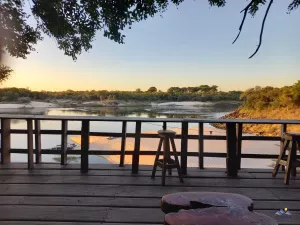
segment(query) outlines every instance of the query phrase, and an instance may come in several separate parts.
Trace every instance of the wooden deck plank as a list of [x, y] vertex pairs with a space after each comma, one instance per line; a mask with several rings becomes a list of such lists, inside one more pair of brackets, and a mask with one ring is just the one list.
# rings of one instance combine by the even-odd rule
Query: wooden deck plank
[[[78, 176], [83, 175], [77, 170], [66, 170], [68, 169], [60, 170], [53, 170], [37, 169], [33, 170], [17, 169], [10, 170], [6, 169], [0, 169], [0, 176], [22, 175], [35, 176]], [[151, 171], [141, 171], [136, 175], [132, 175], [131, 170], [124, 170], [92, 170], [84, 176], [126, 176], [133, 177], [131, 176], [144, 177], [151, 177]], [[238, 179], [252, 179], [250, 178], [262, 179], [283, 180], [284, 176], [284, 172], [279, 172], [275, 178], [272, 177], [272, 171], [267, 169], [267, 172], [253, 173], [255, 172], [244, 172], [246, 171], [239, 172]], [[192, 178], [227, 178], [227, 174], [223, 171], [216, 171], [208, 169], [204, 170], [198, 170], [188, 171], [188, 174], [183, 177]], [[300, 181], [300, 176], [293, 178], [292, 176], [291, 180], [295, 179]], [[157, 177], [161, 177], [161, 174], [158, 170]]]
[[[116, 197], [68, 197], [38, 196], [0, 196], [0, 205], [24, 205], [59, 206], [86, 206], [109, 207], [132, 208], [160, 208], [160, 202], [161, 198], [148, 198], [142, 197], [136, 198], [126, 197], [124, 198], [120, 197], [114, 198]], [[255, 210], [278, 210], [286, 207], [291, 210], [300, 211], [300, 201], [286, 201], [254, 200], [254, 206]]]
[[[0, 181], [4, 184], [73, 184], [98, 185], [119, 185], [156, 186], [161, 186], [161, 179], [159, 178], [152, 179], [149, 177], [139, 177], [136, 180], [136, 176], [97, 176], [97, 177], [81, 175], [73, 176], [23, 176], [16, 175], [12, 176], [0, 176]], [[168, 186], [183, 186], [191, 187], [195, 186], [200, 187], [238, 187], [245, 188], [249, 187], [256, 188], [283, 188], [287, 190], [290, 189], [300, 189], [300, 180], [291, 180], [289, 186], [285, 185], [282, 179], [239, 179], [217, 178], [185, 178], [184, 183], [180, 183], [176, 175], [171, 177], [167, 177], [166, 182]]]
[[[170, 186], [165, 188], [158, 186], [149, 186], [146, 188], [143, 186], [134, 186], [102, 185], [81, 185], [51, 184], [0, 184], [0, 196], [10, 195], [21, 196], [83, 196], [87, 197], [92, 196], [98, 196], [109, 197], [113, 196], [124, 197], [146, 197], [161, 198], [163, 195], [171, 193], [187, 191], [202, 191], [225, 192], [242, 194], [254, 199], [279, 200], [280, 192], [276, 195], [268, 189], [264, 188], [246, 188], [224, 187], [211, 187], [207, 188], [203, 187], [182, 187]], [[281, 197], [284, 201], [284, 191], [281, 190]], [[295, 200], [299, 200], [300, 198], [299, 193], [298, 196]]]
[[104, 222], [109, 209], [104, 207], [80, 207], [70, 206], [66, 207], [62, 206], [25, 206], [17, 205], [11, 206], [7, 205], [5, 206], [0, 206], [0, 220], [9, 220], [24, 221], [28, 220], [37, 221], [49, 221], [82, 222]]
[[279, 224], [280, 225], [299, 225], [300, 223], [300, 213], [295, 211], [291, 211], [292, 215], [290, 216], [281, 216], [275, 215], [276, 211], [270, 210], [257, 210], [256, 212], [262, 213], [271, 217], [275, 219]]
[[[0, 221], [0, 225], [99, 225], [99, 223], [97, 222], [52, 222], [46, 221], [48, 222], [34, 221]], [[107, 223], [103, 222], [105, 223], [101, 223], [101, 225], [132, 225], [132, 223]], [[157, 224], [149, 223], [151, 224], [145, 223], [141, 224], [134, 224], [137, 225], [160, 225], [162, 224]]]
[[[0, 176], [22, 175], [35, 176], [54, 176], [52, 175], [59, 176], [74, 176], [81, 175], [80, 171], [74, 170], [40, 170], [38, 169], [29, 171], [24, 169], [4, 170], [0, 170]], [[126, 176], [151, 177], [151, 171], [139, 171], [138, 175], [134, 175], [128, 170], [93, 170], [84, 176]], [[213, 178], [211, 177], [220, 178], [227, 178], [227, 174], [223, 171], [209, 171], [189, 171], [185, 177], [202, 178]], [[255, 178], [251, 173], [247, 172], [241, 172], [238, 177], [239, 179], [250, 178]], [[161, 174], [158, 170], [157, 177], [161, 177]], [[269, 174], [261, 178], [269, 177]]]
[[0, 195], [3, 196], [7, 195], [24, 196], [114, 196], [118, 187], [119, 186], [103, 185], [72, 185], [60, 184], [62, 185], [47, 184], [43, 185], [39, 184], [17, 184], [19, 185], [11, 184], [0, 184]]
[[[35, 165], [35, 169], [38, 170], [80, 170], [80, 164], [73, 164], [61, 165], [57, 163], [43, 163], [41, 164]], [[119, 167], [119, 165], [117, 164], [90, 164], [89, 167], [90, 170], [127, 170], [131, 171], [131, 165], [128, 165], [128, 164], [123, 167]], [[10, 164], [4, 165], [0, 165], [0, 169], [27, 169], [27, 164], [25, 163], [12, 163]], [[213, 172], [224, 172], [227, 170], [224, 168], [205, 168], [204, 170], [200, 169], [197, 167], [188, 167], [188, 172], [208, 171]], [[246, 168], [242, 168], [239, 172], [261, 173], [272, 173], [272, 168], [268, 169], [258, 169]], [[142, 171], [150, 171], [152, 170], [152, 166], [150, 165], [139, 165], [139, 170]]]
[[159, 208], [160, 206], [160, 198], [125, 198], [103, 197], [64, 197], [42, 196], [0, 196], [0, 205], [39, 205], [52, 206], [50, 205], [57, 206], [86, 206], [109, 207], [130, 207]]
[[250, 188], [218, 187], [211, 187], [207, 188], [203, 187], [178, 187], [168, 186], [164, 187], [152, 186], [145, 188], [141, 186], [135, 186], [134, 188], [130, 186], [120, 186], [117, 192], [116, 196], [123, 197], [143, 197], [141, 196], [161, 197], [164, 195], [179, 192], [192, 192], [201, 191], [222, 192], [235, 193], [245, 195], [253, 199], [279, 200], [280, 199], [267, 189], [265, 188], [253, 188], [255, 189]]
[[265, 201], [259, 200], [254, 200], [254, 209], [257, 210], [277, 210], [285, 208], [288, 208], [289, 210], [300, 211], [300, 201], [294, 200], [296, 201], [269, 201], [263, 200]]
[[142, 208], [111, 208], [109, 211], [108, 216], [107, 214], [106, 222], [114, 222], [121, 223], [119, 222], [136, 223], [142, 223], [140, 224], [152, 222], [153, 223], [163, 224], [165, 214], [158, 208], [152, 208], [148, 209]]

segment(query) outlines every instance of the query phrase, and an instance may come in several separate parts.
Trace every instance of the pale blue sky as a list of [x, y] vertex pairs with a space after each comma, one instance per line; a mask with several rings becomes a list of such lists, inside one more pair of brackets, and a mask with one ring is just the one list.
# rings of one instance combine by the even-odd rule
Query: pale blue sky
[[257, 85], [264, 86], [270, 85], [275, 86], [290, 85], [300, 79], [300, 47], [299, 42], [300, 32], [299, 28], [300, 14], [300, 9], [295, 11], [288, 15], [287, 11], [288, 1], [275, 1], [267, 19], [263, 44], [258, 54], [252, 59], [248, 59], [255, 49], [258, 41], [262, 18], [266, 8], [261, 9], [255, 18], [248, 17], [239, 40], [233, 45], [231, 44], [237, 34], [242, 15], [238, 12], [245, 7], [246, 2], [238, 0], [228, 2], [227, 7], [221, 8], [210, 8], [207, 1], [199, 0], [193, 1], [187, 0], [177, 8], [173, 6], [162, 17], [158, 16], [133, 25], [131, 30], [125, 30], [126, 37], [124, 46], [102, 37], [102, 32], [98, 33], [91, 50], [81, 54], [76, 62], [64, 55], [62, 51], [58, 50], [54, 40], [47, 38], [36, 46], [37, 51], [28, 56], [28, 60], [12, 59], [8, 62], [15, 70], [13, 77], [2, 86], [28, 87], [34, 90], [64, 90], [68, 89], [81, 90], [98, 89], [117, 90], [133, 90], [137, 88], [146, 89], [150, 86], [155, 86], [159, 89], [164, 90], [171, 86], [197, 86], [202, 84], [217, 85], [223, 90], [243, 90]]

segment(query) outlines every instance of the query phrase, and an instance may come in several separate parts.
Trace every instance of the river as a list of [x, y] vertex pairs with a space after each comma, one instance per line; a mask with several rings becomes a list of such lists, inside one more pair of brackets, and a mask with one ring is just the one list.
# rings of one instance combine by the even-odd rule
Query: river
[[[218, 118], [236, 109], [232, 107], [221, 108], [215, 107], [209, 103], [189, 102], [180, 102], [170, 103], [154, 104], [151, 106], [121, 107], [79, 108], [55, 108], [45, 109], [43, 115], [79, 116], [116, 116], [139, 117], [162, 118]], [[255, 153], [278, 154], [279, 150], [278, 143], [269, 141], [243, 141], [242, 153]], [[90, 140], [90, 149], [97, 150], [119, 150], [121, 142], [120, 138], [98, 137], [92, 137]], [[105, 132], [121, 132], [121, 122], [91, 122], [90, 127], [90, 131]], [[270, 168], [274, 162], [267, 159], [242, 159], [242, 168]], [[225, 141], [207, 140], [204, 143], [204, 152], [225, 152], [226, 145]], [[60, 144], [60, 135], [42, 135], [42, 149], [50, 149]], [[116, 156], [89, 156], [90, 163], [118, 163], [120, 157]], [[12, 134], [11, 148], [26, 148], [26, 134]], [[225, 168], [225, 158], [210, 158], [206, 157], [204, 160], [204, 167], [216, 167]], [[153, 133], [162, 128], [162, 123], [142, 123], [142, 133]], [[142, 139], [141, 144], [141, 150], [156, 150], [158, 143], [158, 139]], [[58, 121], [41, 121], [41, 129], [59, 130], [62, 124]], [[224, 135], [224, 131], [212, 127], [208, 124], [204, 124], [205, 134]], [[26, 129], [26, 120], [12, 120], [11, 129]], [[42, 162], [54, 162], [59, 163], [60, 155], [42, 155]], [[12, 154], [11, 159], [12, 162], [27, 162], [27, 154]], [[80, 136], [68, 135], [68, 142], [77, 144], [76, 149], [80, 149]], [[68, 121], [68, 130], [80, 130], [81, 126], [81, 122]], [[198, 144], [197, 140], [188, 140], [188, 151], [198, 151]], [[153, 156], [141, 156], [140, 164], [153, 164]], [[188, 157], [188, 166], [194, 167], [198, 166], [198, 161], [197, 157]], [[181, 123], [168, 123], [168, 128], [180, 132]], [[189, 129], [189, 134], [197, 134], [198, 130], [197, 124], [190, 124]], [[133, 150], [134, 138], [127, 138], [126, 149]], [[71, 156], [67, 159], [69, 163], [80, 163], [80, 156]], [[127, 132], [135, 132], [135, 124], [129, 122], [127, 126]], [[126, 156], [125, 162], [131, 163], [131, 156]], [[176, 140], [176, 147], [180, 150], [180, 140]]]

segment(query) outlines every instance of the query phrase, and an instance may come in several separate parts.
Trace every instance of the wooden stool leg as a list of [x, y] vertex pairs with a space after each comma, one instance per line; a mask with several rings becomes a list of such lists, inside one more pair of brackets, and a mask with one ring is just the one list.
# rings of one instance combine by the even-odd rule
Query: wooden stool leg
[[295, 160], [296, 152], [297, 151], [296, 142], [294, 141], [292, 141], [292, 147], [289, 153], [287, 161], [286, 172], [284, 179], [284, 183], [288, 185], [289, 183], [289, 181], [291, 173], [293, 161]]
[[[295, 163], [297, 159], [297, 143], [298, 142], [294, 141], [293, 140], [294, 146], [292, 145], [292, 150], [291, 148], [292, 153], [291, 158], [292, 167], [291, 172], [291, 176], [296, 177], [297, 169], [296, 170], [296, 165], [294, 165], [294, 161]], [[293, 148], [294, 147], [294, 150]]]
[[169, 138], [165, 137], [163, 141], [163, 147], [164, 155], [163, 159], [162, 174], [162, 186], [165, 186], [165, 182], [167, 166], [169, 160], [170, 154], [170, 147]]
[[182, 176], [181, 170], [178, 158], [178, 155], [176, 150], [176, 146], [173, 138], [170, 139], [172, 147], [174, 153], [174, 157], [177, 168], [179, 178], [181, 183], [183, 183], [184, 182]]
[[280, 161], [284, 158], [286, 151], [287, 147], [288, 148], [290, 142], [288, 139], [285, 144], [283, 144], [280, 150], [280, 154], [279, 155], [275, 166], [272, 174], [273, 177], [276, 177], [277, 174], [280, 166]]
[[158, 147], [156, 154], [156, 155], [153, 168], [152, 172], [152, 176], [150, 177], [155, 178], [155, 175], [157, 167], [157, 161], [158, 161], [162, 146], [163, 140], [163, 138], [160, 138], [159, 144]]

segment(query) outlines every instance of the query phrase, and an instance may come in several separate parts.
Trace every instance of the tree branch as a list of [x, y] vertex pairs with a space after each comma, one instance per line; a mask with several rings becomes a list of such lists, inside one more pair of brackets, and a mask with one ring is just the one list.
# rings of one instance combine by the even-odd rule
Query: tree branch
[[244, 23], [247, 16], [248, 10], [252, 4], [253, 4], [254, 0], [252, 0], [240, 13], [244, 12], [244, 15], [241, 23], [239, 28], [239, 32], [237, 36], [233, 42], [232, 44], [234, 44], [239, 37], [241, 32], [243, 28]]
[[273, 0], [270, 0], [269, 4], [264, 17], [261, 28], [259, 43], [255, 51], [249, 58], [250, 59], [255, 55], [256, 55], [261, 46], [262, 42], [262, 39], [264, 30], [265, 22], [269, 12], [270, 8], [273, 3]]

